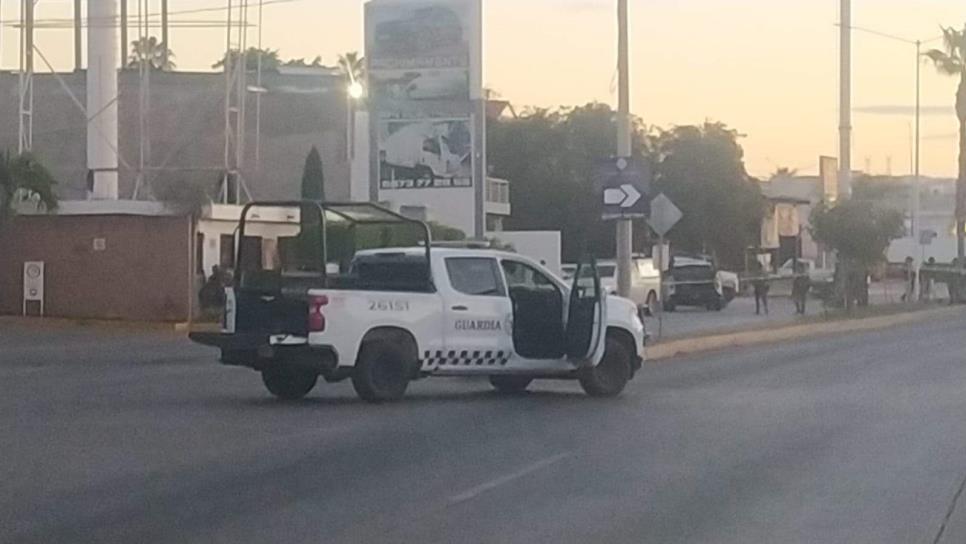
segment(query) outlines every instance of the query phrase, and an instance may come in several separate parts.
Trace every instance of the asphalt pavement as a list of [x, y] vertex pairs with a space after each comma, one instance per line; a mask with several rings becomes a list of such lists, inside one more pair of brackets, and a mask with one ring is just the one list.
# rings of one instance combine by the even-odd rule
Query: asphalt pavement
[[484, 382], [436, 379], [413, 384], [406, 402], [378, 407], [357, 402], [349, 384], [320, 385], [308, 400], [290, 405], [270, 400], [255, 372], [218, 367], [213, 353], [170, 333], [35, 326], [0, 320], [0, 542], [64, 542], [587, 543], [923, 543], [966, 542], [966, 504], [959, 503], [966, 466], [966, 314], [887, 330], [732, 351], [648, 364], [621, 398], [605, 401], [587, 399], [573, 382], [538, 382], [525, 397], [501, 397]]

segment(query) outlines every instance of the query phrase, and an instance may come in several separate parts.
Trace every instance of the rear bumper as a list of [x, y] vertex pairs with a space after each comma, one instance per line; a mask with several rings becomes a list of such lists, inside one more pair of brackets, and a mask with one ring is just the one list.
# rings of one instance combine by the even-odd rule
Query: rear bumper
[[311, 346], [306, 343], [298, 344], [273, 343], [270, 335], [261, 333], [238, 333], [234, 334], [202, 332], [189, 333], [189, 338], [195, 343], [220, 349], [222, 363], [231, 366], [239, 366], [262, 370], [269, 367], [282, 364], [307, 368], [323, 373], [332, 372], [338, 365], [338, 355], [331, 346]]

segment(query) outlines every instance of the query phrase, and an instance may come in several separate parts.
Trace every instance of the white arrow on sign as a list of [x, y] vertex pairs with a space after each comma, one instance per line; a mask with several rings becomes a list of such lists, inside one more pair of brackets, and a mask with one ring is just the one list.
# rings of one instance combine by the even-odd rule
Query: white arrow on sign
[[629, 208], [634, 206], [642, 197], [641, 193], [631, 184], [625, 184], [617, 188], [606, 189], [604, 192], [604, 201], [605, 205], [612, 206], [618, 205], [622, 208]]

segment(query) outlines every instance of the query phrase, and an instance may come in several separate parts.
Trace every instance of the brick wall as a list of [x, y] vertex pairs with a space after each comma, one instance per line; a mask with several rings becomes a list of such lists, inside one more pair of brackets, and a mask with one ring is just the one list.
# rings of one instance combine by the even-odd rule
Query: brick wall
[[[53, 317], [158, 321], [186, 321], [194, 294], [190, 284], [190, 237], [191, 221], [185, 217], [101, 215], [97, 216], [21, 216], [0, 227], [0, 314], [16, 315], [22, 312], [23, 265], [25, 261], [42, 261], [46, 263], [45, 283], [46, 315]], [[103, 239], [103, 250], [95, 250], [95, 239]]]

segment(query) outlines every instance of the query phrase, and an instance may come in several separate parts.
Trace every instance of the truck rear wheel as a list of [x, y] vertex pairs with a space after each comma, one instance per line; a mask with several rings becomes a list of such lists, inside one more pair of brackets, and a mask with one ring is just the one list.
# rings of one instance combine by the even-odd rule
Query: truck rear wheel
[[532, 382], [533, 378], [522, 376], [490, 376], [489, 380], [492, 386], [499, 392], [505, 394], [519, 394], [524, 393]]
[[582, 369], [578, 375], [579, 382], [586, 393], [593, 397], [616, 397], [623, 391], [632, 375], [632, 355], [621, 341], [614, 337], [609, 336], [606, 341], [606, 348], [602, 361], [595, 367]]
[[353, 387], [360, 398], [371, 403], [395, 402], [402, 399], [407, 389], [412, 376], [412, 361], [407, 360], [406, 352], [394, 344], [384, 340], [375, 340], [364, 344], [352, 374]]
[[282, 366], [277, 366], [262, 370], [262, 376], [263, 382], [271, 394], [282, 400], [298, 400], [306, 396], [316, 385], [319, 375], [314, 371], [292, 367]]

